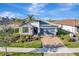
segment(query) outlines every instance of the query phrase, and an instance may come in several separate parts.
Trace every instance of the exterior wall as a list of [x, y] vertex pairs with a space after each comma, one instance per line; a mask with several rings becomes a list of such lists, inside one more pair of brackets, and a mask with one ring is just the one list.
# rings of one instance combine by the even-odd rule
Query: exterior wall
[[74, 34], [77, 33], [77, 28], [73, 26], [61, 25], [61, 27], [62, 29], [72, 33]]
[[[27, 34], [32, 34], [32, 26], [26, 25], [22, 26], [19, 28], [19, 30], [20, 36], [22, 34], [26, 35]], [[28, 27], [28, 32], [23, 33], [23, 27]]]
[[36, 27], [40, 27], [39, 24], [40, 26], [39, 21], [35, 21], [30, 24]]

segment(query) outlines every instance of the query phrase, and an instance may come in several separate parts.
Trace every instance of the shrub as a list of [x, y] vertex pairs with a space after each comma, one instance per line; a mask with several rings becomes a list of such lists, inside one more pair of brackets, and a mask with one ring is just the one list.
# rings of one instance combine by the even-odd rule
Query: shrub
[[19, 28], [14, 29], [15, 31], [15, 33], [19, 33]]
[[58, 29], [57, 35], [60, 37], [64, 35], [67, 35], [69, 33], [67, 31], [60, 29]]
[[26, 35], [26, 38], [32, 38], [32, 35]]
[[3, 30], [7, 32], [5, 33], [12, 34], [14, 33], [14, 29], [12, 28], [7, 28], [9, 29], [5, 29]]
[[40, 37], [34, 37], [33, 40], [40, 40]]
[[22, 43], [27, 41], [27, 40], [32, 38], [32, 35], [21, 35], [17, 41], [18, 42], [22, 42]]

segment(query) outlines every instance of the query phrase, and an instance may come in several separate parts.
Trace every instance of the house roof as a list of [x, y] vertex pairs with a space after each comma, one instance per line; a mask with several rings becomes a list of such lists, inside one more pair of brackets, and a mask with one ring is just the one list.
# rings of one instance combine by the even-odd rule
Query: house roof
[[13, 22], [8, 25], [14, 28], [16, 28], [20, 26], [22, 24], [19, 22]]
[[53, 24], [58, 24], [71, 26], [79, 26], [79, 20], [77, 19], [63, 19], [65, 20], [60, 20], [52, 22], [52, 24], [55, 23]]
[[[47, 23], [51, 25], [53, 25], [57, 27], [57, 25], [56, 24], [52, 24], [49, 22], [43, 19], [35, 18], [34, 17], [33, 21], [42, 21]], [[26, 23], [23, 23], [19, 26], [21, 26], [25, 25], [29, 23], [27, 20]]]

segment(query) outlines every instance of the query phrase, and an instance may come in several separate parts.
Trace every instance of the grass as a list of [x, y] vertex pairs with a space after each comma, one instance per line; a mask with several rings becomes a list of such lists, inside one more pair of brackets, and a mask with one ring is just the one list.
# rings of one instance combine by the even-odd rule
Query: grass
[[22, 43], [22, 42], [17, 43], [13, 43], [8, 46], [9, 47], [20, 47], [25, 48], [23, 47], [32, 48], [41, 48], [42, 46], [41, 45], [41, 41], [39, 40], [35, 40], [31, 42], [26, 42]]
[[79, 48], [79, 42], [66, 42], [65, 45], [66, 46], [70, 48]]
[[[32, 48], [41, 48], [42, 47], [40, 38], [39, 40], [34, 40], [30, 42], [26, 42], [26, 40], [24, 43], [20, 42], [11, 43], [7, 46], [10, 47], [20, 47], [25, 48], [23, 47]], [[4, 38], [2, 37], [0, 37], [0, 38]], [[3, 44], [2, 46], [4, 46]], [[17, 35], [17, 34], [16, 33], [16, 35]]]
[[[8, 55], [15, 56], [43, 56], [43, 53], [34, 53], [28, 52], [28, 53], [16, 52], [18, 53], [14, 52], [8, 52]], [[0, 52], [0, 56], [5, 56], [5, 53], [4, 52]]]
[[[69, 48], [79, 48], [79, 42], [71, 42], [69, 41], [70, 39], [69, 35], [64, 35], [64, 37], [63, 35], [61, 39], [65, 46], [67, 46]], [[62, 38], [63, 38], [63, 39], [62, 40]]]
[[79, 56], [79, 53], [73, 53], [77, 56]]

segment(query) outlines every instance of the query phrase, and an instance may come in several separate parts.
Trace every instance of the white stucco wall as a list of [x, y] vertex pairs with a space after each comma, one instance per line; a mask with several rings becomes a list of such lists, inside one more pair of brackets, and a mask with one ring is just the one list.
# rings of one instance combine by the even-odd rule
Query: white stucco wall
[[[19, 27], [19, 31], [20, 35], [22, 34], [26, 35], [27, 34], [32, 34], [32, 32], [31, 27], [33, 27], [29, 25], [26, 25]], [[23, 27], [28, 27], [28, 32], [23, 33]]]
[[30, 24], [39, 28], [39, 24], [40, 26], [39, 22], [33, 22]]
[[77, 28], [73, 26], [64, 25], [60, 25], [58, 26], [65, 30], [74, 34], [77, 33]]

